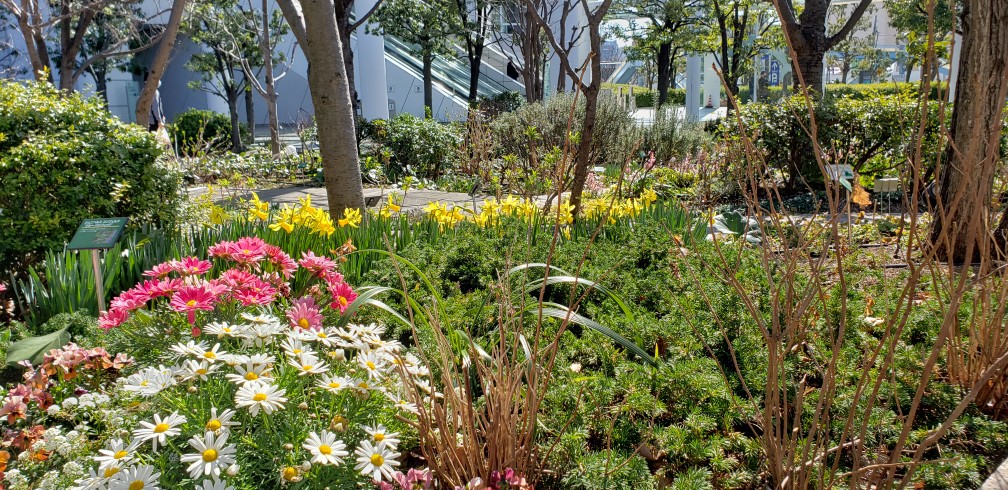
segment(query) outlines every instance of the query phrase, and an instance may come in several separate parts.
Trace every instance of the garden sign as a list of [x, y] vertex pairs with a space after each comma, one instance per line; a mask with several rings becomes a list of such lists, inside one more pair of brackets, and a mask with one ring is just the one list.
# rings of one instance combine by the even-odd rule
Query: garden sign
[[99, 250], [111, 248], [118, 240], [129, 218], [92, 218], [83, 220], [67, 247], [71, 250], [90, 250], [95, 282], [98, 310], [99, 314], [104, 311], [104, 290], [102, 270], [100, 265]]

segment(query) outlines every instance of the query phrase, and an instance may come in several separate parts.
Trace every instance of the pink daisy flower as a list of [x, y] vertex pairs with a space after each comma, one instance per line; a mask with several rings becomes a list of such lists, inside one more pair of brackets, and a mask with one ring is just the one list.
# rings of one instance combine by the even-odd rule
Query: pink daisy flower
[[186, 312], [188, 321], [191, 325], [195, 323], [195, 314], [197, 310], [212, 311], [214, 308], [213, 304], [216, 298], [214, 289], [208, 284], [203, 284], [194, 286], [188, 285], [181, 288], [173, 294], [169, 305], [175, 312]]
[[250, 266], [258, 264], [266, 255], [266, 243], [261, 239], [257, 237], [242, 237], [229, 248], [230, 252], [230, 259], [242, 265]]
[[301, 267], [309, 271], [314, 275], [320, 277], [324, 277], [326, 273], [334, 271], [337, 265], [335, 261], [323, 256], [317, 256], [311, 251], [303, 252], [300, 262]]
[[129, 312], [125, 309], [113, 308], [102, 313], [99, 317], [99, 327], [106, 331], [119, 326], [127, 320], [129, 316]]
[[347, 307], [357, 298], [357, 295], [348, 284], [340, 282], [342, 283], [329, 283], [329, 290], [333, 298], [331, 305], [332, 308], [337, 309], [342, 313], [346, 311]]
[[311, 296], [307, 296], [293, 302], [291, 307], [287, 310], [286, 315], [292, 328], [299, 329], [309, 329], [316, 330], [320, 328], [322, 324], [323, 317]]
[[172, 261], [167, 261], [153, 266], [150, 270], [143, 272], [142, 276], [158, 278], [159, 279], [166, 278], [169, 274], [175, 270], [175, 268]]
[[122, 309], [132, 311], [139, 309], [145, 306], [147, 302], [151, 299], [146, 290], [138, 286], [124, 292], [110, 302], [110, 309]]
[[268, 243], [265, 247], [265, 252], [271, 263], [276, 266], [285, 278], [290, 278], [299, 265], [279, 247]]
[[275, 298], [277, 294], [277, 290], [271, 285], [262, 281], [257, 278], [255, 283], [239, 289], [230, 291], [232, 298], [240, 302], [245, 306], [260, 305], [270, 304]]
[[199, 275], [206, 273], [211, 269], [212, 265], [210, 261], [197, 259], [199, 258], [190, 256], [178, 261], [173, 261], [172, 264], [177, 272], [184, 276]]
[[209, 247], [207, 252], [210, 257], [229, 258], [231, 253], [231, 250], [235, 242], [225, 241], [221, 241]]
[[179, 278], [166, 278], [164, 279], [157, 279], [145, 281], [141, 287], [151, 299], [162, 297], [170, 297], [180, 288], [184, 285], [183, 281]]

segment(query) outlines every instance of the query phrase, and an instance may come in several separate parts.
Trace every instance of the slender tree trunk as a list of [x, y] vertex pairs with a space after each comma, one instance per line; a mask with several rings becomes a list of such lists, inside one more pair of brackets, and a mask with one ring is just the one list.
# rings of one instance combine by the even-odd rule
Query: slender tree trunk
[[279, 129], [277, 109], [277, 96], [275, 86], [272, 58], [272, 47], [269, 23], [269, 12], [268, 8], [269, 0], [262, 0], [263, 24], [263, 29], [260, 41], [261, 52], [271, 54], [264, 56], [264, 70], [266, 94], [264, 96], [267, 105], [270, 139], [270, 147], [272, 156], [277, 157], [280, 152]]
[[135, 113], [137, 123], [143, 125], [147, 122], [155, 92], [169, 60], [175, 42], [186, 4], [186, 0], [174, 0], [168, 24], [160, 42], [146, 81], [137, 102]]
[[846, 84], [848, 80], [848, 72], [850, 69], [850, 63], [849, 58], [845, 56], [844, 60], [841, 67], [842, 71], [841, 78], [841, 83]]
[[909, 83], [910, 81], [912, 69], [914, 68], [914, 62], [912, 58], [910, 58], [907, 63], [905, 69], [905, 77], [904, 81], [905, 83]]
[[480, 71], [484, 46], [484, 42], [481, 40], [471, 47], [472, 54], [469, 58], [470, 66], [470, 75], [468, 101], [471, 106], [475, 104], [478, 96], [478, 85], [480, 77]]
[[109, 103], [107, 89], [107, 68], [105, 68], [106, 62], [99, 62], [92, 66], [91, 73], [94, 79], [96, 92], [100, 98], [104, 101], [106, 108], [108, 107]]
[[429, 50], [425, 49], [423, 53], [423, 85], [424, 97], [425, 113], [427, 117], [433, 117], [433, 100], [432, 77], [432, 66], [434, 55]]
[[247, 126], [250, 134], [248, 145], [255, 145], [255, 132], [256, 126], [255, 109], [253, 97], [254, 93], [250, 84], [247, 84], [244, 93]]
[[237, 105], [240, 94], [236, 88], [225, 89], [230, 118], [231, 140], [232, 151], [239, 154], [242, 150], [242, 142], [240, 138], [240, 125]]
[[971, 262], [988, 254], [991, 246], [991, 232], [995, 231], [996, 245], [1003, 251], [998, 254], [1004, 256], [1006, 218], [1002, 218], [997, 230], [991, 230], [993, 220], [991, 199], [995, 173], [999, 158], [999, 144], [1005, 100], [1008, 95], [1008, 3], [1003, 0], [976, 0], [964, 3], [962, 19], [963, 39], [955, 96], [955, 103], [950, 129], [951, 144], [938, 174], [938, 208], [932, 226], [932, 242], [940, 259], [957, 263]]
[[363, 209], [365, 204], [353, 122], [354, 116], [340, 35], [336, 23], [333, 0], [278, 0], [280, 7], [302, 46], [308, 65], [308, 78], [319, 136], [319, 145], [330, 215], [338, 219], [346, 208]]
[[670, 84], [671, 42], [664, 42], [659, 45], [656, 62], [657, 68], [657, 88], [658, 94], [657, 107], [661, 107], [666, 103], [668, 95], [668, 91]]

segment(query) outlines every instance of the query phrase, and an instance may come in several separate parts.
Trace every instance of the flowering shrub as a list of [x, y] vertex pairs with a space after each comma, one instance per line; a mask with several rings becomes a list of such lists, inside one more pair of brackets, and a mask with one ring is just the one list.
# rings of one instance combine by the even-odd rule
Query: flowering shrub
[[[431, 481], [415, 471], [399, 474], [403, 444], [415, 444], [404, 423], [418, 408], [407, 400], [405, 383], [411, 383], [433, 395], [427, 370], [397, 342], [382, 340], [383, 326], [348, 324], [346, 314], [358, 296], [337, 269], [340, 260], [307, 252], [297, 261], [260, 238], [246, 237], [210, 246], [207, 259], [189, 257], [156, 265], [143, 274], [149, 279], [116, 297], [100, 320], [102, 327], [127, 339], [146, 360], [136, 372], [119, 380], [107, 395], [123, 409], [124, 417], [97, 437], [99, 446], [76, 478], [75, 488], [259, 488], [298, 484], [345, 488], [368, 482]], [[304, 287], [293, 288], [295, 275], [303, 276]]]
[[108, 389], [119, 376], [120, 371], [132, 365], [133, 360], [123, 354], [111, 355], [102, 347], [85, 349], [71, 343], [61, 348], [49, 351], [37, 367], [25, 362], [26, 372], [22, 383], [16, 385], [3, 396], [0, 417], [3, 422], [0, 456], [0, 489], [3, 481], [9, 482], [11, 489], [26, 488], [32, 483], [37, 488], [66, 488], [59, 483], [69, 483], [63, 475], [83, 475], [83, 468], [79, 462], [87, 450], [86, 441], [92, 426], [114, 425], [116, 416], [105, 409], [111, 399], [100, 392]]

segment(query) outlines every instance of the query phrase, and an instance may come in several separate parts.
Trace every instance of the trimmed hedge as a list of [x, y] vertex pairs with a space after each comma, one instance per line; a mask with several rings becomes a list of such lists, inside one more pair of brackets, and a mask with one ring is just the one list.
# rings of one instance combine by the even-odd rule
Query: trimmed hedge
[[0, 81], [0, 230], [0, 268], [10, 272], [21, 270], [38, 261], [47, 249], [60, 249], [85, 217], [130, 217], [133, 225], [148, 223], [174, 224], [179, 198], [180, 175], [156, 163], [162, 150], [152, 134], [137, 125], [124, 123], [110, 115], [99, 99], [88, 99], [78, 94], [62, 94], [48, 83]]
[[[173, 123], [169, 126], [172, 142], [176, 144], [179, 152], [183, 156], [196, 156], [202, 153], [228, 150], [231, 146], [231, 121], [229, 115], [207, 110], [189, 109], [178, 115]], [[248, 139], [250, 134], [247, 125], [239, 124], [240, 138], [244, 141]]]

